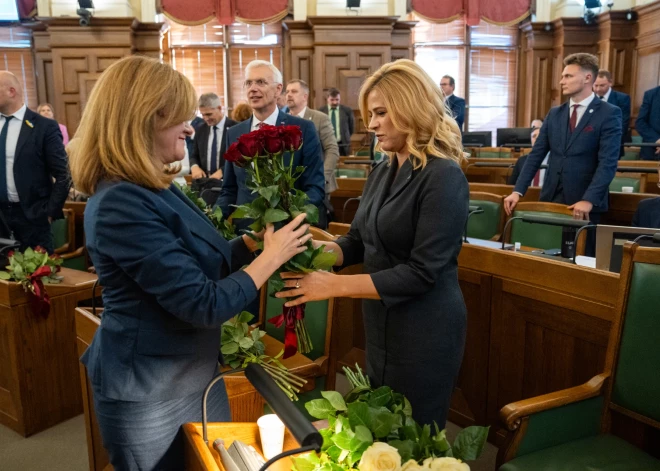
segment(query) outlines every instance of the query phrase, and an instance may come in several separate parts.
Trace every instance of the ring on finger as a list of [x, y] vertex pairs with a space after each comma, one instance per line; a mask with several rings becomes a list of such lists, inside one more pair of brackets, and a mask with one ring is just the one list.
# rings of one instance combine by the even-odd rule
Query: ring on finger
[[299, 281], [296, 281], [295, 289], [296, 287], [296, 289], [300, 289], [300, 286]]

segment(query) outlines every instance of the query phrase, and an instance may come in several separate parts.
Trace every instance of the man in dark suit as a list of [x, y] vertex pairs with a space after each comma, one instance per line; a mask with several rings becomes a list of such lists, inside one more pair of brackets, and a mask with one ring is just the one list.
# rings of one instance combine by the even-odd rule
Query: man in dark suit
[[[636, 129], [645, 142], [660, 144], [660, 85], [645, 92], [642, 105], [635, 123]], [[641, 160], [660, 160], [660, 147], [642, 147], [640, 153]]]
[[355, 121], [353, 111], [350, 107], [340, 104], [341, 97], [339, 90], [335, 88], [331, 88], [328, 93], [327, 104], [319, 109], [320, 112], [327, 113], [329, 117], [334, 130], [339, 148], [340, 155], [343, 156], [351, 155], [351, 148], [350, 141], [355, 129]]
[[612, 77], [609, 71], [605, 70], [599, 70], [593, 89], [596, 94], [600, 99], [620, 108], [622, 113], [622, 138], [620, 150], [620, 156], [624, 156], [624, 142], [629, 142], [629, 128], [631, 105], [631, 101], [630, 96], [624, 93], [616, 91], [612, 88]]
[[207, 93], [200, 96], [199, 101], [199, 110], [206, 125], [202, 125], [196, 132], [194, 141], [193, 150], [190, 156], [191, 174], [193, 179], [207, 177], [217, 179], [223, 179], [224, 161], [223, 157], [226, 147], [227, 129], [237, 123], [223, 115], [220, 99], [215, 93]]
[[[579, 53], [565, 57], [561, 83], [563, 94], [569, 97], [569, 101], [550, 110], [541, 128], [538, 139], [530, 154], [512, 193], [504, 201], [505, 211], [510, 215], [530, 185], [546, 154], [550, 152], [545, 180], [539, 200], [569, 205], [575, 219], [585, 219], [597, 224], [601, 214], [608, 210], [608, 188], [616, 172], [622, 130], [620, 109], [601, 100], [593, 94], [592, 87], [598, 72], [598, 59], [591, 54]], [[587, 254], [596, 246], [588, 241]]]
[[[323, 206], [325, 191], [324, 166], [321, 147], [316, 129], [313, 123], [307, 120], [281, 112], [277, 107], [276, 100], [283, 88], [281, 72], [269, 62], [256, 60], [249, 63], [245, 70], [246, 76], [244, 86], [249, 104], [253, 111], [251, 118], [236, 125], [229, 129], [227, 141], [228, 146], [237, 141], [240, 136], [256, 130], [262, 123], [275, 126], [286, 125], [295, 125], [301, 128], [303, 135], [303, 146], [293, 154], [293, 167], [304, 166], [305, 170], [296, 183], [296, 188], [305, 192], [309, 198], [309, 203], [319, 207], [319, 227], [325, 227], [325, 212]], [[254, 200], [256, 196], [246, 186], [246, 170], [226, 161], [224, 171], [224, 184], [216, 204], [221, 208], [226, 218], [234, 211], [233, 205], [240, 205]], [[250, 222], [246, 219], [234, 220], [237, 229], [246, 228]], [[290, 153], [286, 153], [285, 164], [289, 165]]]
[[[511, 174], [507, 180], [507, 184], [512, 185], [516, 185], [518, 179], [527, 160], [528, 155], [524, 155], [519, 157], [515, 164]], [[547, 173], [546, 169], [538, 169], [535, 175], [531, 185], [538, 187], [542, 187], [544, 182], [546, 173]], [[540, 126], [537, 128], [532, 127], [531, 138], [531, 143], [533, 147], [540, 133]], [[541, 165], [546, 165], [550, 154], [547, 153]]]
[[454, 94], [455, 86], [455, 82], [454, 78], [448, 75], [444, 75], [441, 80], [440, 85], [445, 96], [445, 102], [451, 113], [458, 125], [462, 133], [465, 114], [465, 99], [459, 97]]
[[[50, 226], [51, 221], [64, 217], [62, 209], [67, 197], [71, 181], [68, 169], [68, 161], [58, 123], [53, 120], [43, 117], [27, 108], [23, 101], [23, 93], [21, 84], [13, 74], [7, 71], [0, 71], [0, 206], [2, 214], [10, 232], [21, 242], [21, 250], [31, 247], [41, 246], [51, 253], [54, 249]], [[3, 234], [6, 238], [12, 234]]]

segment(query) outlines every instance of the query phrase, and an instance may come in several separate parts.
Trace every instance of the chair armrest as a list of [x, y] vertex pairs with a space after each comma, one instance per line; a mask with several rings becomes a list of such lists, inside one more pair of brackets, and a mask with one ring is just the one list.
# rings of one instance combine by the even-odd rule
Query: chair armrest
[[552, 409], [598, 396], [600, 395], [604, 384], [609, 375], [607, 374], [601, 374], [594, 377], [586, 383], [582, 385], [527, 399], [508, 404], [501, 409], [500, 414], [500, 418], [509, 431], [515, 431], [520, 425], [521, 418]]
[[61, 258], [65, 260], [83, 255], [85, 250], [85, 247], [81, 247], [76, 250], [72, 252], [60, 253], [58, 254]]

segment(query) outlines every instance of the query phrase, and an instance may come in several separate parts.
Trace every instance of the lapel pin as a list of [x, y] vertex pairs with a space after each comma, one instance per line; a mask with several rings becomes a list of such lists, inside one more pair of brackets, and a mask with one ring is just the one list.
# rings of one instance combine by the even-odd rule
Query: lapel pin
[[34, 126], [29, 120], [25, 120], [25, 122], [30, 128], [34, 128]]
[[595, 111], [592, 109], [590, 109], [589, 112], [592, 113]]

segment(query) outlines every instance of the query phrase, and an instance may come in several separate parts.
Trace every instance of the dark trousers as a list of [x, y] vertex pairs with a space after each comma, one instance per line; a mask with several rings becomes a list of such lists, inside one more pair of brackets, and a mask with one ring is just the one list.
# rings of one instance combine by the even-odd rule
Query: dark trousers
[[4, 237], [10, 237], [11, 233], [7, 233], [7, 228], [12, 233], [14, 238], [21, 243], [20, 250], [23, 251], [29, 247], [34, 248], [38, 246], [42, 247], [52, 254], [54, 250], [50, 225], [46, 216], [42, 221], [36, 222], [27, 219], [20, 204], [21, 203], [0, 203], [0, 207], [7, 227], [1, 227]]
[[340, 142], [338, 144], [340, 157], [341, 156], [347, 156], [351, 155], [351, 151], [350, 144], [344, 144]]

